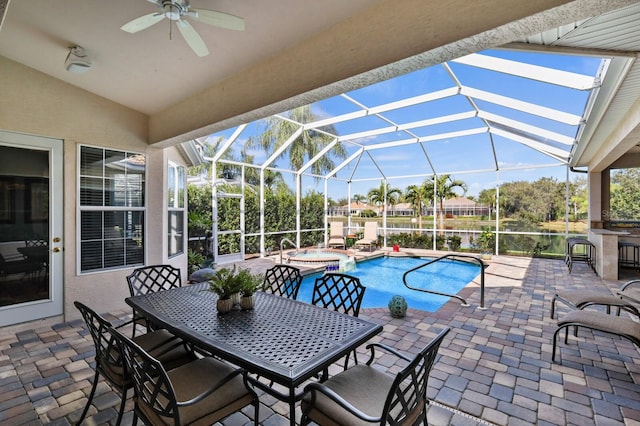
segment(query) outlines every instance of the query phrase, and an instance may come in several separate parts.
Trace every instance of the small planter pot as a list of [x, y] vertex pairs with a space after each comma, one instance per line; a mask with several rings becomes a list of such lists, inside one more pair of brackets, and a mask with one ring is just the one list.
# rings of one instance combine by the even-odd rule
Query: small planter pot
[[244, 296], [240, 298], [240, 305], [243, 310], [249, 310], [254, 308], [255, 302], [254, 295], [250, 295], [252, 296]]
[[236, 305], [240, 304], [241, 295], [239, 292], [231, 295], [232, 305]]
[[219, 314], [223, 314], [227, 313], [231, 311], [233, 307], [233, 300], [231, 299], [219, 299], [217, 300], [217, 304], [216, 306]]

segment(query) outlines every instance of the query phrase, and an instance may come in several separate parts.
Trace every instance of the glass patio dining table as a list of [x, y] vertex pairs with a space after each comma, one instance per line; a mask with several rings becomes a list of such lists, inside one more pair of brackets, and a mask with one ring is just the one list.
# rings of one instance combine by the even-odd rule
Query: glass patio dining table
[[290, 409], [290, 424], [295, 425], [295, 406], [302, 396], [297, 389], [304, 382], [322, 372], [330, 365], [348, 354], [357, 347], [382, 331], [382, 326], [368, 321], [295, 300], [261, 292], [255, 293], [255, 307], [251, 310], [234, 310], [223, 315], [218, 314], [216, 308], [217, 295], [208, 291], [207, 282], [140, 296], [128, 297], [126, 301], [135, 311], [198, 347], [264, 378], [284, 386], [288, 391], [282, 392], [259, 380], [255, 385], [273, 396], [289, 403]]

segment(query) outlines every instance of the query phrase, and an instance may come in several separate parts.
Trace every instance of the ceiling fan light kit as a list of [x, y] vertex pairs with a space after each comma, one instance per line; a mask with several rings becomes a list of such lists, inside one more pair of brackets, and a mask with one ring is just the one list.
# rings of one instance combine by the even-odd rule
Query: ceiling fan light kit
[[221, 12], [205, 9], [191, 8], [190, 4], [188, 0], [146, 0], [157, 6], [159, 11], [141, 16], [125, 24], [121, 28], [122, 30], [130, 33], [135, 33], [144, 30], [166, 18], [171, 22], [175, 21], [178, 29], [190, 48], [200, 57], [207, 56], [209, 52], [205, 42], [194, 28], [185, 18], [188, 18], [209, 25], [222, 28], [241, 31], [245, 29], [244, 19], [236, 16]]
[[67, 56], [64, 64], [66, 71], [76, 74], [82, 74], [87, 72], [90, 68], [92, 64], [83, 48], [79, 46], [69, 46], [69, 52]]

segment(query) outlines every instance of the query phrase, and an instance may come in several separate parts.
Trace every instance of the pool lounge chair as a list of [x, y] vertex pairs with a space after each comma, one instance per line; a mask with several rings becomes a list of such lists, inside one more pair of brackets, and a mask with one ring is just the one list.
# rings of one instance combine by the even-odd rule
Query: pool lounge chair
[[364, 229], [364, 233], [363, 238], [356, 241], [354, 245], [355, 247], [368, 246], [370, 252], [372, 246], [377, 244], [378, 235], [377, 222], [365, 222]]
[[343, 226], [342, 222], [330, 222], [330, 228], [329, 239], [327, 245], [328, 248], [334, 247], [338, 247], [346, 249], [346, 240], [343, 234]]
[[565, 328], [565, 344], [568, 344], [568, 329], [571, 327], [581, 327], [618, 336], [629, 340], [640, 348], [640, 323], [629, 318], [625, 317], [612, 315], [602, 312], [590, 310], [573, 310], [567, 314], [558, 322], [558, 326], [553, 336], [552, 357], [552, 361], [555, 361], [557, 342], [557, 337], [561, 330]]
[[[624, 310], [634, 314], [640, 318], [640, 313], [637, 307], [632, 303], [619, 295], [614, 295], [609, 292], [592, 290], [569, 290], [571, 291], [560, 292], [556, 293], [552, 300], [550, 317], [553, 319], [555, 315], [556, 301], [560, 301], [569, 306], [576, 309], [582, 309], [589, 306], [605, 306], [608, 314], [610, 314], [612, 306], [617, 308], [617, 315], [620, 315], [620, 310]], [[620, 289], [621, 294], [631, 287], [640, 284], [640, 279], [627, 281]]]

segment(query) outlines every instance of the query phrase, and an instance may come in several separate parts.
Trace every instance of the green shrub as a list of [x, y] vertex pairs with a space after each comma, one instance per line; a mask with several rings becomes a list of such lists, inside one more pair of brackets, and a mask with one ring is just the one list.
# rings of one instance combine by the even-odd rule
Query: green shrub
[[374, 211], [370, 209], [367, 209], [360, 212], [360, 217], [377, 217], [377, 213]]
[[461, 237], [457, 235], [452, 235], [447, 238], [447, 243], [451, 251], [458, 251], [461, 245]]
[[206, 259], [201, 253], [190, 248], [188, 250], [188, 268], [189, 274], [201, 269]]

